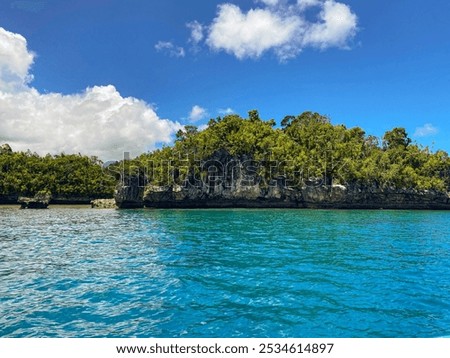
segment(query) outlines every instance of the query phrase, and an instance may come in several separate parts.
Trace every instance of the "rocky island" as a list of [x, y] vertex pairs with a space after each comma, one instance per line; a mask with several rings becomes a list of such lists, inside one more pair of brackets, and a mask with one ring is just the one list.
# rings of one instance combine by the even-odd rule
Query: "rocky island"
[[238, 161], [233, 161], [233, 166], [221, 166], [238, 174], [234, 177], [228, 172], [217, 172], [217, 162], [214, 167], [215, 176], [209, 177], [203, 182], [190, 178], [182, 185], [173, 185], [161, 186], [149, 184], [145, 186], [138, 185], [138, 180], [129, 180], [127, 185], [119, 184], [115, 195], [116, 205], [120, 208], [231, 208], [312, 208], [353, 209], [423, 209], [446, 210], [450, 209], [450, 194], [444, 191], [408, 189], [347, 186], [339, 184], [326, 185], [322, 180], [305, 181], [301, 187], [293, 187], [288, 185], [286, 177], [280, 176], [267, 183], [260, 176], [253, 176], [252, 168], [246, 167], [246, 163]]
[[177, 133], [175, 143], [134, 158], [116, 162], [106, 167], [98, 158], [72, 154], [48, 155], [43, 157], [31, 152], [14, 152], [8, 144], [0, 145], [0, 204], [19, 204], [26, 208], [43, 208], [50, 204], [89, 204], [97, 208], [228, 208], [232, 207], [265, 208], [410, 209], [450, 209], [450, 157], [442, 150], [433, 151], [412, 141], [404, 128], [393, 128], [381, 138], [366, 134], [363, 129], [332, 124], [328, 117], [312, 112], [305, 112], [297, 116], [285, 116], [278, 127], [274, 120], [262, 120], [254, 109], [246, 119], [234, 114], [212, 119], [203, 130], [188, 125]]
[[372, 136], [367, 136], [361, 128], [347, 129], [344, 125], [333, 126], [328, 118], [316, 113], [306, 112], [296, 117], [286, 115], [281, 124], [281, 128], [274, 129], [274, 121], [262, 121], [256, 111], [251, 111], [247, 120], [234, 115], [210, 121], [207, 129], [200, 131], [190, 125], [178, 133], [175, 145], [143, 155], [131, 161], [123, 161], [119, 171], [123, 174], [114, 194], [118, 208], [227, 208], [234, 207], [257, 208], [325, 208], [348, 209], [450, 209], [450, 161], [447, 153], [440, 151], [434, 153], [413, 143], [403, 128], [396, 128], [386, 133], [380, 141]]

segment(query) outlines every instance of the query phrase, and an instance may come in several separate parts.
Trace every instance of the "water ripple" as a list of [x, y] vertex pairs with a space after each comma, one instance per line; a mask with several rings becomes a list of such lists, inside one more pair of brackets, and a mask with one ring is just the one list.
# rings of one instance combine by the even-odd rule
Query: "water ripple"
[[284, 210], [139, 210], [131, 211], [68, 209], [57, 208], [41, 211], [0, 209], [0, 337], [11, 337], [428, 337], [449, 335], [450, 322], [450, 235], [447, 229], [450, 213], [438, 212]]

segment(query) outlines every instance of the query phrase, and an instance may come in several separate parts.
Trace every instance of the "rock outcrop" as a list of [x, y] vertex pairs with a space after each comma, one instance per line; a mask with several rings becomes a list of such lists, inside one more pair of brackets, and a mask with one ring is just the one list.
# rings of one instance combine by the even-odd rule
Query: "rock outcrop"
[[19, 197], [18, 202], [21, 206], [21, 209], [46, 209], [48, 206], [50, 202], [51, 196], [47, 194], [38, 194], [31, 198], [29, 197]]
[[196, 188], [164, 187], [149, 186], [145, 192], [144, 201], [145, 207], [164, 208], [215, 208], [236, 207], [259, 208], [295, 208], [352, 209], [419, 209], [450, 210], [450, 195], [446, 193], [428, 191], [420, 192], [412, 190], [387, 190], [367, 191], [361, 188], [348, 189], [342, 186], [327, 186], [323, 185], [316, 187], [305, 187], [298, 189], [277, 187], [266, 189], [257, 187], [234, 190], [224, 190], [221, 195], [210, 195], [207, 191]]
[[91, 201], [91, 206], [92, 208], [101, 209], [113, 209], [117, 208], [116, 204], [115, 199], [96, 199]]
[[118, 208], [144, 208], [144, 187], [138, 177], [134, 177], [130, 176], [123, 180], [117, 185], [114, 197], [116, 204]]

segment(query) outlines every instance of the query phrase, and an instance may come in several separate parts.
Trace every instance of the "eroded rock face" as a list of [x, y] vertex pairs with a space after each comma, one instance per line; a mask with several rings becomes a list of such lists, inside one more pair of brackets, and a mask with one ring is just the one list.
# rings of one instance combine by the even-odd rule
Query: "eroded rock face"
[[144, 195], [144, 187], [138, 178], [133, 177], [129, 177], [126, 181], [122, 181], [116, 188], [115, 194], [114, 196], [115, 202], [118, 208], [143, 208], [144, 206], [143, 193]]
[[448, 193], [381, 190], [374, 192], [365, 191], [361, 189], [350, 190], [344, 187], [325, 186], [315, 187], [306, 187], [299, 189], [272, 187], [268, 189], [262, 189], [257, 185], [251, 188], [224, 189], [220, 195], [210, 195], [205, 191], [198, 188], [184, 188], [180, 191], [176, 191], [171, 187], [148, 187], [145, 192], [144, 203], [146, 207], [165, 208], [183, 208], [234, 207], [265, 208], [324, 208], [347, 209], [421, 209], [450, 210], [450, 197]]
[[225, 150], [219, 150], [209, 160], [202, 163], [203, 177], [197, 177], [191, 172], [182, 185], [160, 186], [148, 185], [145, 190], [143, 198], [146, 207], [167, 207], [205, 208], [212, 207], [220, 208], [227, 207], [298, 207], [299, 194], [293, 190], [286, 188], [284, 178], [277, 178], [268, 183], [264, 182], [257, 174], [256, 164], [251, 158], [244, 156], [237, 158], [231, 157]]

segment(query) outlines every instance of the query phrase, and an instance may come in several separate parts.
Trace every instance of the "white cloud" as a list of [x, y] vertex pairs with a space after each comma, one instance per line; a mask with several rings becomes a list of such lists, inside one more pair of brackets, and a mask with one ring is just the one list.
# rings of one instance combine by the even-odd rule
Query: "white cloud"
[[10, 92], [23, 90], [32, 79], [32, 77], [28, 73], [29, 68], [33, 64], [35, 55], [27, 50], [27, 42], [25, 38], [19, 34], [12, 33], [0, 27], [0, 91], [6, 91]]
[[214, 20], [210, 28], [210, 32], [207, 39], [207, 44], [212, 48], [216, 50], [224, 50], [229, 53], [234, 54], [237, 58], [242, 59], [248, 57], [257, 58], [264, 52], [273, 48], [280, 48], [287, 45], [295, 36], [302, 23], [301, 19], [295, 16], [283, 17], [267, 9], [252, 9], [244, 14], [238, 6], [231, 4], [219, 5], [218, 15]]
[[317, 6], [321, 4], [321, 0], [297, 0], [297, 3], [301, 10], [303, 10], [312, 7]]
[[439, 130], [431, 124], [430, 123], [426, 123], [425, 125], [421, 127], [417, 127], [414, 134], [415, 137], [422, 137], [431, 136], [437, 134]]
[[199, 131], [199, 132], [204, 130], [208, 128], [209, 127], [208, 124], [203, 124], [199, 126], [197, 130]]
[[304, 39], [304, 43], [319, 47], [323, 49], [330, 47], [345, 47], [349, 37], [353, 37], [356, 31], [357, 18], [355, 14], [353, 14], [347, 5], [330, 0], [329, 0], [324, 3], [324, 5], [320, 15], [321, 22], [311, 25], [305, 33]]
[[65, 95], [54, 93], [43, 94], [28, 85], [30, 77], [28, 72], [34, 57], [27, 49], [27, 43], [23, 37], [0, 28], [0, 143], [9, 143], [14, 150], [24, 151], [28, 149], [39, 154], [76, 153], [99, 156], [103, 160], [120, 159], [125, 151], [137, 155], [147, 150], [154, 148], [157, 143], [171, 143], [173, 133], [182, 127], [179, 123], [159, 118], [153, 108], [145, 102], [132, 97], [122, 97], [114, 86], [95, 86], [77, 94]]
[[7, 142], [16, 150], [25, 150], [30, 149], [41, 154], [63, 152], [96, 155], [104, 159], [120, 159], [125, 151], [137, 155], [155, 147], [155, 143], [162, 142], [167, 143], [171, 141], [171, 136], [180, 126], [176, 123], [160, 119], [151, 107], [144, 102], [131, 97], [125, 98], [112, 86], [100, 86], [86, 89], [82, 94], [70, 95], [63, 95], [55, 93], [47, 94], [41, 94], [33, 89], [14, 94], [0, 93], [0, 133], [1, 142]]
[[225, 109], [219, 109], [218, 112], [220, 115], [227, 115], [237, 113], [231, 108], [229, 107]]
[[183, 47], [180, 47], [175, 45], [171, 42], [160, 41], [155, 45], [155, 49], [159, 52], [162, 52], [167, 54], [172, 57], [184, 57], [185, 55], [185, 51]]
[[203, 40], [204, 36], [203, 30], [203, 26], [197, 21], [192, 21], [194, 22], [191, 22], [186, 25], [191, 31], [190, 41], [194, 44], [198, 44], [199, 42]]
[[[258, 58], [266, 52], [273, 51], [281, 62], [297, 56], [306, 46], [324, 49], [330, 47], [346, 48], [349, 40], [353, 38], [357, 30], [357, 17], [351, 10], [349, 6], [334, 0], [298, 0], [293, 3], [287, 0], [258, 0], [261, 6], [246, 12], [236, 5], [228, 3], [219, 5], [217, 15], [208, 27], [205, 43], [212, 49], [216, 51], [224, 51], [235, 56], [239, 59], [250, 58]], [[305, 11], [313, 7], [317, 12], [315, 22], [307, 20]]]
[[259, 2], [263, 3], [268, 6], [276, 6], [279, 2], [281, 0], [259, 0]]
[[194, 105], [193, 108], [192, 108], [188, 118], [191, 122], [196, 122], [205, 118], [209, 115], [206, 109], [201, 107], [202, 106]]

